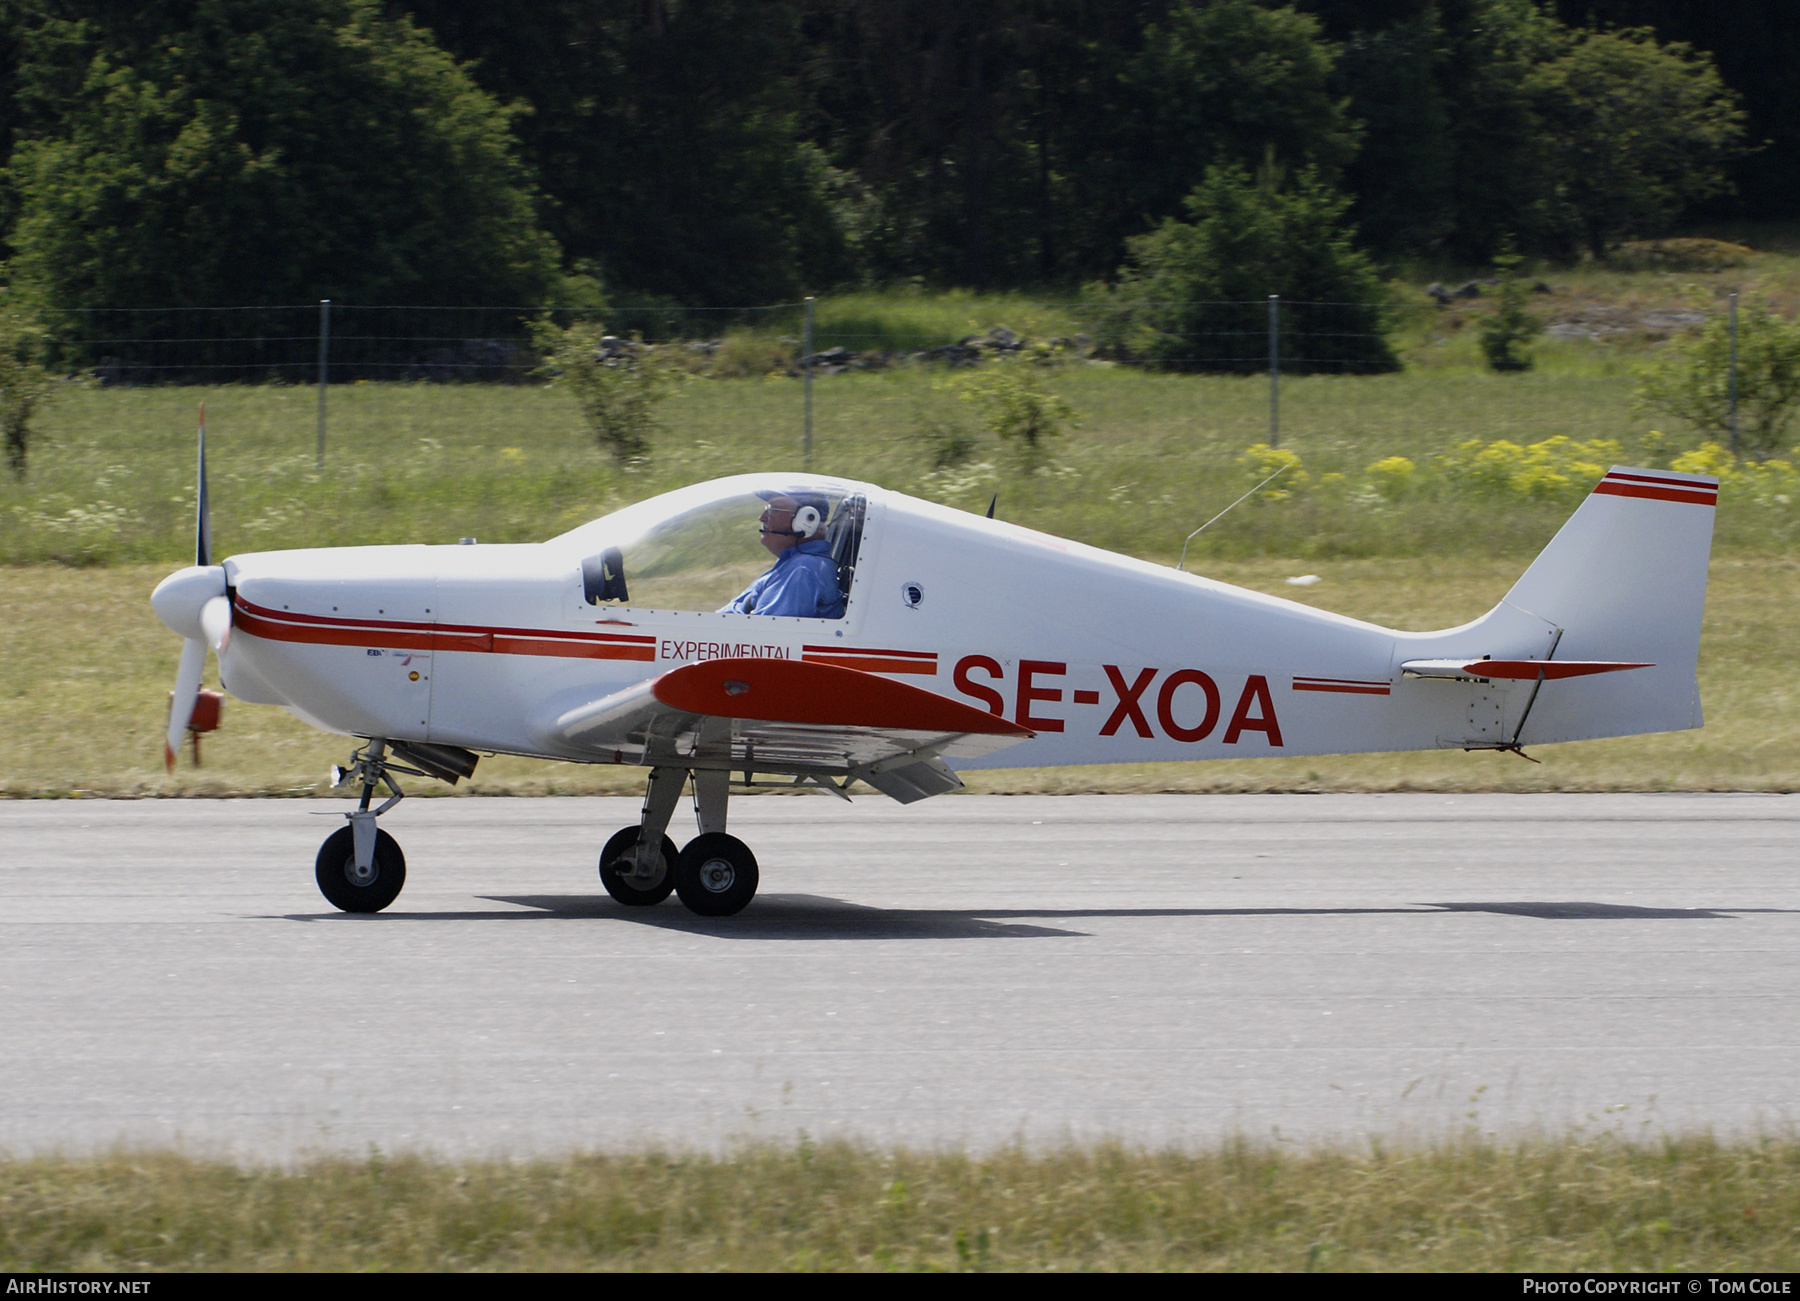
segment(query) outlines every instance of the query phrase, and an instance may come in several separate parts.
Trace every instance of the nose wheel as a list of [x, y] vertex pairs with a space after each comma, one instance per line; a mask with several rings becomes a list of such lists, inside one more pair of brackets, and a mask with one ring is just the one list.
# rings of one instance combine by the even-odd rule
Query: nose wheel
[[406, 873], [404, 856], [396, 840], [384, 830], [376, 828], [373, 852], [366, 868], [358, 864], [352, 827], [346, 826], [334, 832], [323, 843], [316, 859], [315, 874], [319, 890], [329, 902], [342, 911], [356, 913], [376, 913], [388, 907], [403, 889]]

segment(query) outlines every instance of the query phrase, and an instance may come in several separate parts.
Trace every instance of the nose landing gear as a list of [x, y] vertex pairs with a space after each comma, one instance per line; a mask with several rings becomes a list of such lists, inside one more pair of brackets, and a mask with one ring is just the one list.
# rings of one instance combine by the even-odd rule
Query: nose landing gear
[[[333, 769], [334, 785], [360, 782], [362, 789], [357, 811], [345, 815], [349, 824], [333, 833], [323, 842], [315, 863], [315, 879], [325, 899], [344, 912], [373, 913], [385, 909], [400, 893], [405, 881], [405, 859], [395, 838], [376, 826], [376, 819], [405, 797], [388, 770], [414, 771], [386, 760], [387, 742], [377, 738], [353, 754], [348, 769]], [[377, 784], [385, 785], [391, 795], [378, 809], [369, 808]]]

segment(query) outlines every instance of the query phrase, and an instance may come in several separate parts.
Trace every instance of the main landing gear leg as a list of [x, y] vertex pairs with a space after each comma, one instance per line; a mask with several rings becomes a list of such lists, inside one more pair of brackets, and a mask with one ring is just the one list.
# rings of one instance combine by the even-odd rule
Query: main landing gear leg
[[[372, 739], [367, 747], [352, 756], [351, 767], [341, 774], [340, 784], [360, 778], [362, 791], [357, 811], [346, 815], [349, 824], [324, 840], [315, 863], [315, 877], [323, 896], [344, 912], [373, 913], [383, 910], [398, 896], [405, 882], [405, 859], [395, 838], [376, 827], [376, 819], [399, 802], [404, 796], [388, 770], [385, 739]], [[391, 796], [378, 809], [369, 809], [377, 784], [386, 786]]]
[[640, 824], [626, 827], [610, 837], [601, 854], [599, 872], [603, 885], [615, 900], [628, 906], [649, 906], [662, 902], [675, 886], [674, 867], [678, 856], [675, 845], [665, 832], [688, 774], [682, 768], [655, 767], [650, 772]]
[[722, 770], [697, 770], [693, 772], [695, 813], [700, 834], [683, 849], [675, 863], [674, 886], [682, 901], [692, 912], [707, 916], [727, 916], [741, 911], [755, 897], [759, 876], [755, 857], [743, 842], [725, 832], [729, 789], [729, 772]]

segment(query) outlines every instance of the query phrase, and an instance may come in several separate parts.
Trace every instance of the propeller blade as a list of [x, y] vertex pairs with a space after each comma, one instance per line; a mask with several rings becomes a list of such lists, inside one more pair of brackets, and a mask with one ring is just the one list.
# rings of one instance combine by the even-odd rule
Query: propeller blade
[[211, 546], [205, 448], [205, 409], [202, 401], [199, 413], [198, 448], [198, 473], [195, 565], [203, 568], [211, 566], [210, 556]]
[[232, 609], [230, 599], [220, 594], [207, 600], [201, 611], [200, 621], [205, 641], [222, 658], [232, 630]]
[[169, 772], [173, 772], [178, 748], [186, 733], [200, 689], [207, 650], [207, 642], [190, 638], [185, 641], [175, 686], [171, 699], [170, 718], [165, 749], [165, 763]]

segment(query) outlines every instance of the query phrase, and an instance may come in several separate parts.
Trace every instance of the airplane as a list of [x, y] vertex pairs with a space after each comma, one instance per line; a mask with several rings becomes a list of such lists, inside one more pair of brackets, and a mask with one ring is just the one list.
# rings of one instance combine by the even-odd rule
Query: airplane
[[[313, 726], [361, 741], [335, 780], [361, 789], [357, 806], [318, 851], [314, 876], [327, 901], [348, 913], [380, 912], [400, 894], [407, 867], [397, 841], [376, 822], [403, 797], [395, 775], [465, 780], [485, 753], [645, 769], [642, 815], [606, 840], [597, 864], [602, 885], [622, 906], [653, 906], [675, 893], [694, 914], [728, 917], [751, 903], [761, 877], [755, 854], [725, 829], [731, 789], [812, 787], [845, 798], [856, 781], [905, 804], [958, 789], [968, 769], [1441, 749], [1525, 752], [1524, 746], [1701, 727], [1696, 667], [1718, 480], [1660, 469], [1611, 468], [1502, 600], [1478, 620], [1435, 632], [1401, 632], [851, 480], [796, 473], [742, 474], [651, 497], [541, 543], [332, 547], [211, 557], [201, 428], [195, 563], [163, 580], [151, 598], [157, 616], [184, 640], [164, 756], [170, 765], [194, 714], [209, 648], [231, 697], [283, 707]], [[788, 531], [827, 546], [843, 600], [841, 618], [735, 612], [725, 607], [769, 564], [763, 513], [779, 498], [792, 498]], [[682, 792], [690, 786], [698, 833], [679, 848], [667, 832]]]

